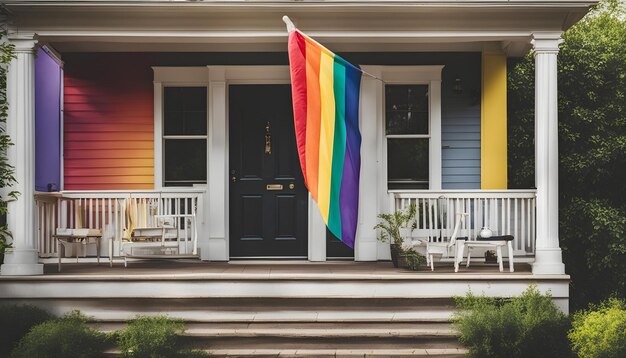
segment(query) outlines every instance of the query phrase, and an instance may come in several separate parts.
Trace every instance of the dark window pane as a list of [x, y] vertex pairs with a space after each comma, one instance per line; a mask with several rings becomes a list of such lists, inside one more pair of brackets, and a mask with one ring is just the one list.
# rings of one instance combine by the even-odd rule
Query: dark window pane
[[206, 87], [164, 87], [164, 135], [207, 135], [207, 91]]
[[428, 85], [388, 85], [385, 87], [386, 95], [385, 99], [386, 107], [386, 134], [429, 134], [429, 129], [428, 124], [429, 120], [428, 113]]
[[388, 157], [388, 189], [428, 189], [429, 171], [429, 139], [395, 139], [388, 139], [387, 155]]
[[180, 140], [170, 139], [164, 141], [164, 151], [165, 155], [164, 162], [164, 178], [165, 186], [190, 186], [197, 183], [206, 183], [207, 161], [207, 155], [206, 140], [202, 139], [196, 140]]

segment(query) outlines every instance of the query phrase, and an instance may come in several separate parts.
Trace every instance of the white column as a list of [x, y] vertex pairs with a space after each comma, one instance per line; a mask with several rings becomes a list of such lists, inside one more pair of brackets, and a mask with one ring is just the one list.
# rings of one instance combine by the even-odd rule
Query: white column
[[34, 34], [9, 35], [9, 40], [15, 47], [16, 58], [10, 61], [7, 82], [7, 93], [9, 108], [6, 126], [7, 132], [15, 144], [8, 149], [7, 153], [9, 161], [15, 168], [15, 177], [17, 182], [11, 189], [20, 193], [17, 200], [8, 203], [7, 226], [13, 235], [12, 248], [7, 250], [4, 263], [0, 269], [1, 275], [34, 275], [43, 274], [43, 265], [38, 263], [38, 251], [35, 232], [35, 204], [34, 200], [35, 160], [34, 113], [35, 104], [34, 92], [34, 60], [36, 40]]
[[[373, 79], [368, 76], [363, 76], [361, 87], [360, 112], [360, 127], [362, 139], [361, 148], [361, 164], [359, 198], [359, 216], [357, 230], [357, 236], [355, 244], [355, 261], [376, 261], [378, 257], [378, 244], [376, 236], [376, 231], [372, 228], [376, 225], [378, 210], [378, 179], [380, 162], [376, 160], [379, 147], [378, 128], [382, 119], [382, 96], [384, 89], [381, 81]], [[380, 75], [380, 72], [373, 71], [375, 75]]]
[[209, 148], [208, 157], [208, 196], [209, 200], [208, 207], [209, 236], [208, 249], [202, 252], [202, 260], [217, 261], [228, 261], [229, 257], [228, 222], [229, 224], [228, 211], [229, 175], [227, 171], [228, 165], [228, 132], [226, 116], [227, 110], [227, 96], [226, 73], [225, 68], [217, 66], [209, 68], [209, 137], [208, 144]]
[[327, 257], [327, 249], [326, 226], [322, 217], [318, 206], [309, 194], [308, 201], [308, 260], [319, 262], [326, 261]]
[[558, 120], [557, 97], [557, 57], [561, 40], [561, 32], [552, 33], [534, 33], [532, 43], [534, 49], [536, 70], [535, 75], [535, 169], [537, 193], [537, 231], [535, 260], [532, 270], [534, 274], [565, 274], [561, 250], [559, 245], [558, 218]]

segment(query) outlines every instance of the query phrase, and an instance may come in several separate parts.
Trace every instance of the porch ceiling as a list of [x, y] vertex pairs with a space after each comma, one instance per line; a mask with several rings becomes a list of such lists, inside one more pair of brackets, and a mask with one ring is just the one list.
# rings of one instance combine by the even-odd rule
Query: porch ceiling
[[336, 51], [478, 51], [486, 47], [498, 46], [514, 56], [523, 54], [527, 50], [530, 33], [540, 31], [563, 31], [580, 19], [595, 2], [591, 0], [511, 1], [337, 1], [198, 1], [50, 1], [42, 0], [20, 1], [4, 1], [4, 10], [14, 31], [38, 33], [40, 41], [50, 43], [61, 52], [82, 51], [286, 51], [286, 33], [281, 15], [289, 15], [301, 29], [332, 47]]

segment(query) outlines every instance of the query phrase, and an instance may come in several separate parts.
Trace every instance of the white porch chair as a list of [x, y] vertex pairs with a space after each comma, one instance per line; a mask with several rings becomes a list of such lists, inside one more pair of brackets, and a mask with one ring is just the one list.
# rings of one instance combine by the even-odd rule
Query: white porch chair
[[[426, 246], [426, 254], [427, 264], [431, 266], [431, 271], [434, 271], [434, 263], [435, 257], [442, 258], [449, 257], [450, 249], [454, 247], [454, 256], [455, 260], [454, 264], [455, 268], [455, 272], [457, 272], [459, 263], [458, 256], [457, 238], [465, 219], [470, 214], [464, 213], [457, 213], [455, 225], [453, 232], [448, 242], [433, 242], [434, 237], [430, 237], [429, 239], [420, 239], [421, 244]], [[463, 252], [461, 249], [461, 260]]]

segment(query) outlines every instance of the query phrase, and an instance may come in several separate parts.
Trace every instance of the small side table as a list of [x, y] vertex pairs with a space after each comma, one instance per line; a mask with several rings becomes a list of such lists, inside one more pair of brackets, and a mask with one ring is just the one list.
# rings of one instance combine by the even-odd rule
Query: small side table
[[[61, 272], [62, 257], [61, 252], [61, 248], [66, 244], [80, 244], [85, 245], [92, 244], [88, 239], [95, 239], [97, 259], [98, 265], [100, 262], [100, 250], [102, 235], [85, 235], [81, 236], [73, 235], [53, 235], [52, 237], [56, 239], [57, 243], [58, 261], [58, 272]], [[76, 259], [78, 263], [78, 250], [76, 253]]]

